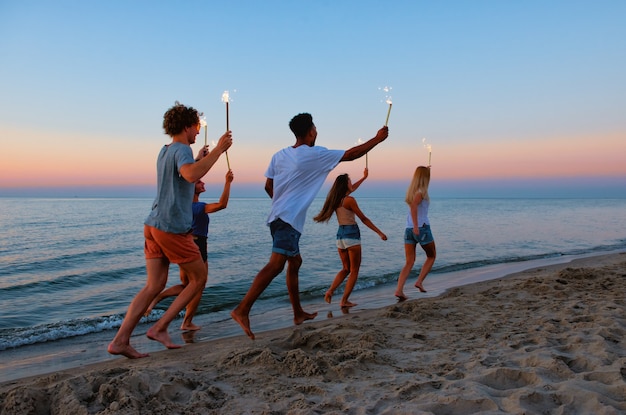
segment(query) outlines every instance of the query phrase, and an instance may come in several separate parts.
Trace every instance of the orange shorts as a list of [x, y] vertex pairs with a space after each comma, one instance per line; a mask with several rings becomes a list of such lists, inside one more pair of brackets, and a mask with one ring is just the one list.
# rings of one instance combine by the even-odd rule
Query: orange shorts
[[172, 263], [178, 264], [191, 262], [202, 258], [198, 246], [194, 241], [192, 233], [184, 234], [176, 234], [162, 231], [154, 227], [144, 225], [144, 236], [145, 238], [144, 251], [146, 259], [166, 258]]

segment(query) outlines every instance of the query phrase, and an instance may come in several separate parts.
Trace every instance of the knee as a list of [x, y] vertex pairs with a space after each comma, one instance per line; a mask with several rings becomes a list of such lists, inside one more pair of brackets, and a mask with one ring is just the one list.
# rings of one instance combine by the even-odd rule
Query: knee
[[289, 261], [289, 266], [294, 269], [299, 269], [301, 266], [303, 261], [302, 260], [301, 256], [295, 256], [297, 257], [292, 257]]
[[147, 284], [144, 289], [150, 295], [154, 297], [158, 295], [165, 289], [166, 285], [166, 281], [162, 282], [164, 283], [158, 282], [160, 283], [151, 284]]
[[188, 283], [184, 285], [187, 285], [192, 284], [196, 286], [204, 287], [206, 285], [208, 278], [207, 274], [204, 272], [194, 272], [192, 276], [188, 279]]
[[204, 273], [197, 279], [199, 285], [200, 284], [203, 288], [205, 286], [208, 280], [208, 276]]
[[285, 264], [284, 262], [276, 261], [271, 261], [263, 268], [262, 272], [268, 273], [274, 275], [274, 276], [279, 274], [284, 270]]

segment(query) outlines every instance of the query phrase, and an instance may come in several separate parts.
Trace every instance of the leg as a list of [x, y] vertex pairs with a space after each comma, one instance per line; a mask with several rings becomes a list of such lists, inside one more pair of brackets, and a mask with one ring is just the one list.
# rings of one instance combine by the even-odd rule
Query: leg
[[242, 328], [246, 334], [252, 339], [254, 339], [254, 333], [250, 330], [249, 315], [250, 311], [254, 303], [276, 276], [281, 273], [287, 260], [287, 256], [278, 253], [272, 252], [269, 262], [265, 266], [255, 277], [250, 288], [238, 306], [231, 312], [231, 316]]
[[403, 289], [409, 274], [415, 262], [416, 252], [415, 253], [416, 248], [415, 244], [408, 244], [404, 243], [406, 262], [400, 273], [396, 290], [395, 295], [401, 301], [405, 301], [408, 297], [404, 294]]
[[303, 260], [299, 254], [287, 259], [288, 265], [286, 275], [286, 283], [294, 314], [294, 323], [298, 325], [302, 324], [304, 321], [314, 319], [317, 315], [317, 313], [306, 313], [301, 307], [299, 295], [299, 270]]
[[184, 289], [185, 285], [179, 284], [168, 288], [162, 291], [152, 302], [147, 309], [144, 315], [148, 316], [156, 305], [157, 304], [164, 299], [168, 297], [175, 296], [179, 295], [182, 290]]
[[[196, 295], [189, 303], [186, 308], [185, 316], [181, 325], [181, 330], [188, 331], [195, 331], [200, 329], [201, 327], [191, 322], [202, 299], [203, 291], [204, 290], [200, 290]], [[208, 279], [208, 263], [204, 262], [206, 273]]]
[[161, 318], [150, 328], [146, 334], [148, 338], [158, 341], [168, 348], [180, 348], [180, 346], [172, 343], [171, 339], [167, 330], [169, 325], [185, 306], [200, 292], [204, 289], [207, 280], [206, 269], [201, 257], [191, 262], [178, 264], [189, 278], [189, 282], [172, 303]]
[[417, 281], [414, 286], [422, 292], [426, 292], [422, 284], [424, 280], [432, 268], [436, 258], [436, 249], [435, 242], [431, 242], [431, 243], [421, 246], [425, 252], [427, 257], [423, 265]]
[[130, 304], [121, 326], [113, 340], [108, 346], [108, 352], [114, 355], [122, 355], [131, 358], [139, 358], [149, 356], [136, 351], [130, 344], [130, 336], [151, 302], [163, 289], [167, 281], [169, 266], [169, 261], [165, 258], [146, 259], [147, 279], [146, 284], [135, 297]]
[[336, 275], [329, 289], [325, 294], [325, 301], [330, 304], [331, 303], [332, 295], [334, 292], [345, 279], [350, 272], [350, 261], [348, 251], [347, 249], [338, 249], [338, 253], [342, 263], [342, 268]]
[[361, 259], [362, 255], [361, 245], [356, 245], [348, 248], [349, 259], [350, 263], [350, 272], [349, 276], [340, 305], [343, 307], [352, 307], [358, 305], [351, 302], [348, 299], [357, 281], [360, 268]]

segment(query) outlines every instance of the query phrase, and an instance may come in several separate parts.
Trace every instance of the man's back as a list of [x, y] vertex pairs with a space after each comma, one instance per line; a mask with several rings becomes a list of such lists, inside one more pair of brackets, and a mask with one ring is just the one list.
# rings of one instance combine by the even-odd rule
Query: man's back
[[307, 210], [323, 184], [328, 174], [340, 161], [344, 154], [344, 150], [329, 150], [324, 147], [302, 145], [297, 147], [287, 147], [274, 154], [265, 175], [269, 179], [273, 179], [273, 187], [272, 208], [267, 223], [279, 218], [288, 223], [301, 233], [303, 231]]

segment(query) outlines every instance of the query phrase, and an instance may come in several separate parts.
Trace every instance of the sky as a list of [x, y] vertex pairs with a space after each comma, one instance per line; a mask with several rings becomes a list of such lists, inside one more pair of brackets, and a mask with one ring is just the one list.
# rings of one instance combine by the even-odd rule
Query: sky
[[[160, 148], [171, 141], [162, 130], [162, 116], [177, 100], [206, 114], [209, 145], [226, 130], [226, 112], [221, 93], [230, 91], [229, 117], [234, 143], [228, 153], [235, 179], [232, 196], [262, 195], [265, 170], [273, 153], [296, 142], [287, 124], [299, 112], [311, 112], [318, 130], [317, 145], [343, 150], [372, 137], [385, 122], [390, 101], [389, 138], [368, 154], [369, 179], [361, 188], [402, 195], [417, 165], [428, 165], [430, 144], [432, 169], [431, 190], [467, 196], [489, 193], [499, 194], [568, 192], [573, 195], [626, 196], [626, 2], [621, 0], [541, 0], [393, 1], [389, 0], [247, 1], [80, 1], [0, 0], [0, 196], [60, 194], [62, 188], [79, 195], [153, 195], [156, 181], [155, 162]], [[221, 189], [228, 165], [223, 157], [205, 177], [209, 189]], [[363, 159], [340, 164], [329, 176], [329, 182], [341, 172], [359, 178], [367, 162]], [[202, 131], [192, 148], [196, 153], [205, 140]]]

